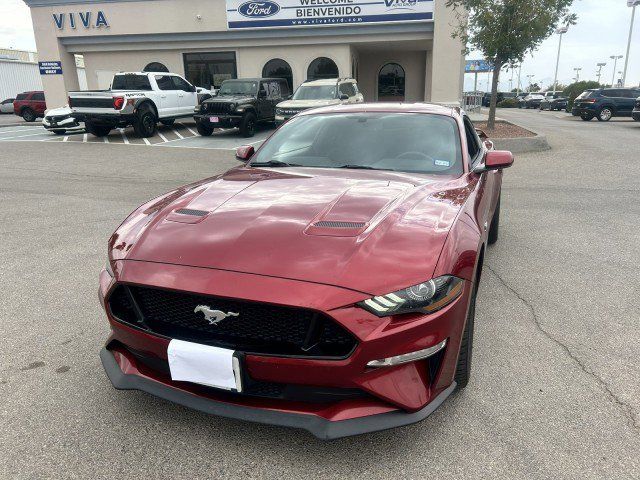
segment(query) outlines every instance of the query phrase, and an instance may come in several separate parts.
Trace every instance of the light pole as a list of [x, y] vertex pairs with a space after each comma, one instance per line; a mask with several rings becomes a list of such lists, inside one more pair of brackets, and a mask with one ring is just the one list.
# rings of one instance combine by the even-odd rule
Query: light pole
[[509, 84], [509, 91], [511, 92], [513, 88], [514, 72], [514, 71], [517, 66], [512, 65], [511, 68], [511, 76]]
[[521, 81], [521, 65], [522, 64], [518, 65], [518, 70], [517, 87], [517, 97], [520, 93]]
[[531, 79], [536, 75], [531, 74], [527, 74], [529, 75], [526, 75], [528, 79], [528, 86], [529, 84], [528, 90], [530, 94], [531, 91]]
[[640, 4], [640, 0], [627, 0], [627, 5], [632, 8], [632, 12], [629, 32], [628, 43], [626, 51], [626, 55], [622, 78], [622, 86], [624, 87], [626, 83], [626, 76], [628, 64], [630, 49], [633, 30], [635, 11], [636, 6]]
[[614, 64], [612, 78], [611, 86], [613, 89], [614, 85], [615, 77], [617, 61], [624, 57], [621, 55], [613, 55], [609, 57], [614, 60]]
[[576, 82], [579, 81], [579, 72], [583, 69], [579, 67], [573, 69], [576, 73]]
[[601, 75], [601, 71], [604, 66], [606, 66], [606, 62], [600, 62], [602, 63], [597, 63], [598, 68], [597, 75], [597, 79], [599, 85], [600, 83]]
[[557, 85], [557, 77], [559, 64], [560, 54], [562, 39], [563, 34], [564, 34], [568, 31], [568, 27], [564, 26], [557, 29], [556, 32], [559, 36], [559, 42], [555, 72], [553, 86], [553, 93], [555, 96]]

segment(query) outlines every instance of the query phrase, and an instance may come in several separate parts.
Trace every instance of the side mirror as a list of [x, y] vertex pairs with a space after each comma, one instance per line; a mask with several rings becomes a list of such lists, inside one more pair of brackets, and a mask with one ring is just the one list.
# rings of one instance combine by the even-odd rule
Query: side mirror
[[253, 155], [255, 151], [254, 147], [250, 145], [243, 145], [245, 146], [241, 146], [236, 149], [236, 159], [240, 161], [245, 162], [249, 160]]
[[510, 167], [513, 164], [514, 158], [512, 153], [508, 151], [494, 150], [490, 150], [485, 154], [485, 158], [483, 163], [474, 168], [474, 173], [482, 173], [486, 171], [498, 170]]
[[342, 101], [344, 101], [349, 100], [349, 96], [348, 95], [343, 93], [344, 94], [341, 94], [339, 99]]

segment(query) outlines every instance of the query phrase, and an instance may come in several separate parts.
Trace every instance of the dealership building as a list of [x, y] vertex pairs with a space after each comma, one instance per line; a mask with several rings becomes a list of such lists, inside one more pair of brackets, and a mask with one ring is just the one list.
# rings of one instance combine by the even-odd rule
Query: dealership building
[[171, 71], [182, 75], [197, 86], [218, 88], [224, 79], [262, 76], [287, 78], [293, 89], [309, 78], [355, 77], [366, 101], [426, 101], [455, 104], [460, 100], [464, 71], [464, 59], [461, 42], [451, 36], [453, 26], [458, 22], [455, 12], [445, 6], [444, 0], [66, 0], [24, 0], [31, 10], [46, 99], [49, 108], [66, 104], [67, 92], [80, 89], [75, 55], [83, 55], [88, 89], [109, 89], [113, 73], [123, 71]]

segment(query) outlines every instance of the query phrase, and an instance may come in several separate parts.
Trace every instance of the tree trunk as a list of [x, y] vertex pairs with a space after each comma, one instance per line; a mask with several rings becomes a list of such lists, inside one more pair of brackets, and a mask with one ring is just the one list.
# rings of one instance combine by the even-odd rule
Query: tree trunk
[[499, 79], [499, 75], [503, 64], [499, 59], [495, 59], [494, 63], [492, 83], [490, 105], [489, 115], [487, 123], [487, 129], [490, 130], [494, 129], [495, 125], [495, 121], [497, 98], [497, 94]]

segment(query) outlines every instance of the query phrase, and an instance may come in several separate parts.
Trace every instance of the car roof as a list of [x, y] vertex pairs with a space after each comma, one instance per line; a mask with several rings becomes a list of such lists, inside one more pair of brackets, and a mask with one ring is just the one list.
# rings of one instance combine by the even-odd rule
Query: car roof
[[454, 117], [460, 116], [459, 109], [436, 104], [422, 103], [387, 103], [381, 102], [379, 103], [341, 104], [322, 107], [306, 110], [297, 115], [301, 116], [312, 114], [339, 113], [360, 113], [369, 112], [373, 113], [377, 112], [400, 113], [423, 113], [436, 114]]

